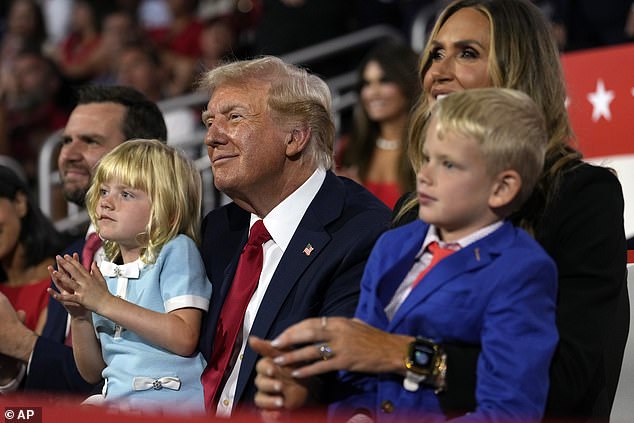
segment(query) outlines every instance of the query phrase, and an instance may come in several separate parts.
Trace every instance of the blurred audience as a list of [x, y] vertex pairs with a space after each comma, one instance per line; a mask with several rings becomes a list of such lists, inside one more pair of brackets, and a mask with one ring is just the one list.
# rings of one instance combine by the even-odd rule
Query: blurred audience
[[195, 65], [201, 54], [200, 41], [203, 26], [197, 15], [198, 0], [166, 0], [171, 17], [168, 25], [149, 29], [148, 35], [158, 48], [169, 75], [169, 83], [167, 87], [167, 95], [173, 96], [182, 94], [191, 91], [195, 75]]
[[[56, 90], [60, 75], [54, 75], [36, 90], [25, 93], [28, 80], [35, 82], [35, 71], [25, 71], [14, 63], [23, 50], [42, 51], [45, 56], [53, 59], [64, 82], [74, 85], [89, 83], [112, 84], [119, 80], [119, 56], [125, 44], [150, 40], [155, 46], [160, 59], [159, 80], [150, 92], [138, 86], [152, 98], [163, 100], [191, 92], [200, 73], [212, 69], [228, 58], [243, 58], [261, 54], [285, 54], [375, 24], [386, 24], [400, 30], [406, 40], [411, 33], [412, 24], [422, 9], [445, 5], [447, 0], [357, 0], [349, 2], [330, 0], [9, 0], [0, 2], [0, 153], [10, 155], [22, 162], [24, 157], [32, 156], [23, 163], [32, 183], [36, 175], [34, 155], [38, 153], [42, 137], [64, 124], [67, 106], [72, 100], [64, 90]], [[631, 0], [618, 0], [598, 4], [586, 0], [574, 3], [570, 0], [533, 0], [551, 20], [561, 49], [565, 51], [634, 40], [634, 11]], [[325, 78], [338, 75], [358, 65], [365, 52], [363, 48], [303, 65]], [[190, 131], [192, 125], [172, 124], [167, 116], [171, 142], [181, 133]], [[51, 66], [38, 64], [39, 72], [48, 75]], [[343, 118], [346, 125], [351, 112], [346, 111]], [[44, 104], [55, 105], [49, 114]]]
[[46, 24], [47, 34], [47, 48], [54, 48], [59, 44], [68, 33], [70, 27], [71, 13], [74, 1], [75, 0], [40, 0], [38, 1], [41, 6]]
[[[148, 99], [154, 102], [158, 102], [167, 98], [166, 91], [168, 72], [157, 50], [152, 45], [142, 42], [130, 42], [123, 46], [119, 53], [118, 65], [115, 82], [119, 85], [132, 87], [144, 94]], [[168, 133], [168, 144], [179, 145], [190, 140], [198, 125], [202, 128], [199, 109], [195, 111], [187, 106], [163, 111]], [[188, 155], [195, 152], [187, 150]], [[200, 150], [198, 144], [196, 150]]]
[[358, 181], [391, 208], [402, 194], [414, 189], [415, 182], [414, 173], [406, 153], [406, 138], [410, 112], [420, 92], [420, 84], [417, 72], [419, 58], [407, 45], [393, 41], [386, 41], [373, 48], [362, 61], [358, 69], [358, 76], [360, 83], [359, 100], [354, 109], [353, 126], [350, 137], [344, 137], [339, 144], [337, 157], [338, 173]]
[[107, 64], [103, 61], [100, 47], [102, 40], [102, 28], [105, 16], [114, 9], [114, 5], [111, 1], [88, 0], [74, 0], [71, 15], [69, 32], [53, 52], [53, 56], [65, 76], [77, 84], [86, 83], [100, 75], [105, 71]]
[[198, 71], [202, 72], [210, 70], [222, 63], [222, 61], [234, 55], [234, 48], [236, 37], [233, 26], [228, 17], [223, 17], [206, 20], [199, 40], [201, 51], [199, 62], [200, 67]]
[[46, 27], [41, 7], [35, 0], [13, 0], [10, 4], [4, 30], [0, 45], [0, 58], [1, 70], [3, 74], [8, 71], [11, 67], [15, 58], [21, 50], [28, 46], [40, 48], [42, 47], [47, 37]]
[[31, 185], [35, 184], [37, 173], [37, 165], [38, 155], [44, 142], [54, 131], [63, 127], [68, 119], [73, 99], [67, 85], [53, 62], [38, 50], [27, 49], [19, 53], [16, 57], [11, 68], [5, 76], [1, 90], [3, 94], [3, 104], [6, 114], [6, 130], [8, 154], [20, 162], [24, 168]]
[[634, 3], [630, 0], [612, 0], [608, 2], [600, 2], [593, 0], [550, 0], [554, 8], [552, 18], [555, 37], [561, 50], [568, 51], [598, 47], [623, 43], [634, 40]]
[[111, 84], [115, 82], [116, 78], [116, 64], [121, 53], [122, 48], [128, 43], [142, 39], [141, 30], [136, 20], [136, 15], [124, 9], [116, 9], [107, 14], [104, 18], [102, 27], [101, 40], [95, 59], [99, 63], [100, 73], [93, 78], [92, 83], [101, 84]]

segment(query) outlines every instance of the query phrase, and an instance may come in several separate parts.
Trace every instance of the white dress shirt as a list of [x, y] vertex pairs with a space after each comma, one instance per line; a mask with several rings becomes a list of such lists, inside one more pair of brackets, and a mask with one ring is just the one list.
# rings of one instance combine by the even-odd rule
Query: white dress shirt
[[[249, 334], [260, 305], [275, 271], [298, 226], [306, 211], [324, 182], [327, 172], [319, 167], [306, 182], [274, 208], [262, 220], [272, 239], [263, 244], [263, 268], [255, 291], [249, 302], [245, 313], [242, 330], [238, 335], [233, 351], [229, 366], [232, 366], [230, 375], [222, 390], [217, 407], [216, 415], [220, 417], [230, 417], [232, 412], [239, 373]], [[260, 218], [252, 213], [250, 223], [250, 228]]]

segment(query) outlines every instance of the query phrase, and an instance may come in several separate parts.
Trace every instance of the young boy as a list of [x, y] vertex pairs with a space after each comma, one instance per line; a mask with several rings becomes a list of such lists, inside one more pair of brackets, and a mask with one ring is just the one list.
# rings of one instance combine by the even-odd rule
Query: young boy
[[[480, 346], [475, 397], [477, 402], [475, 411], [457, 420], [474, 421], [539, 421], [543, 414], [549, 383], [548, 369], [558, 338], [555, 323], [557, 273], [554, 262], [528, 234], [505, 219], [529, 197], [543, 166], [547, 138], [544, 120], [538, 108], [528, 96], [515, 90], [486, 88], [453, 93], [436, 103], [428, 124], [421, 163], [415, 163], [420, 220], [385, 233], [376, 244], [367, 263], [361, 284], [361, 295], [355, 317], [364, 322], [336, 318], [310, 319], [291, 326], [270, 345], [281, 350], [267, 352], [262, 341], [254, 340], [251, 345], [266, 357], [258, 365], [259, 406], [298, 404], [285, 386], [293, 383], [274, 365], [296, 366], [291, 375], [300, 377], [335, 369], [344, 370], [339, 381], [349, 386], [328, 389], [353, 393], [330, 407], [332, 415], [343, 422], [354, 415], [363, 422], [368, 416], [376, 422], [401, 421], [445, 421], [438, 398], [442, 390], [452, 388], [444, 382], [445, 357], [442, 345], [446, 343]], [[300, 348], [284, 353], [292, 344], [300, 344]], [[403, 363], [406, 344], [410, 345]]]
[[[422, 162], [417, 164], [417, 194], [420, 220], [388, 232], [378, 240], [365, 269], [359, 306], [356, 317], [384, 331], [419, 337], [412, 344], [405, 378], [381, 375], [371, 383], [361, 382], [362, 389], [372, 386], [370, 394], [356, 398], [363, 403], [370, 399], [373, 405], [370, 409], [377, 420], [385, 421], [381, 405], [390, 400], [399, 418], [441, 413], [435, 390], [443, 388], [443, 362], [441, 344], [447, 342], [481, 345], [476, 388], [477, 408], [468, 418], [540, 420], [548, 391], [548, 369], [558, 338], [555, 324], [556, 270], [554, 262], [528, 234], [505, 219], [529, 197], [542, 169], [547, 139], [543, 117], [531, 99], [516, 90], [486, 88], [454, 93], [439, 101], [432, 112], [423, 149]], [[437, 256], [436, 245], [447, 250], [443, 259]], [[357, 410], [362, 404], [352, 401]]]

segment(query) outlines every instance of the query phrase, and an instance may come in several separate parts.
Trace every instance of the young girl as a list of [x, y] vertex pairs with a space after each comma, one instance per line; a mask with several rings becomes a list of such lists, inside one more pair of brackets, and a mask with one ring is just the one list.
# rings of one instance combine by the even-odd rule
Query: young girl
[[132, 140], [119, 145], [100, 161], [86, 199], [86, 205], [92, 222], [103, 239], [107, 259], [98, 266], [93, 262], [90, 273], [83, 268], [76, 255], [57, 257], [58, 270], [48, 267], [59, 293], [49, 288], [50, 294], [65, 305], [72, 317], [71, 324], [74, 355], [81, 376], [93, 384], [104, 378], [103, 400], [106, 404], [125, 409], [169, 413], [203, 413], [204, 405], [200, 376], [206, 364], [201, 354], [196, 351], [203, 312], [207, 311], [212, 290], [196, 245], [201, 203], [201, 184], [199, 175], [191, 162], [173, 149], [156, 140]]

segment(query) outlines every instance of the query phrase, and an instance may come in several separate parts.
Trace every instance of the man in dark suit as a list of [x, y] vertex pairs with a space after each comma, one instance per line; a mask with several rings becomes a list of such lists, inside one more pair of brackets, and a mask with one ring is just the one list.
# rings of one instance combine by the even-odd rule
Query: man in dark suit
[[[161, 113], [156, 104], [148, 100], [136, 90], [121, 86], [86, 86], [79, 91], [78, 103], [71, 114], [62, 135], [62, 144], [58, 159], [58, 163], [65, 199], [83, 207], [85, 194], [89, 187], [93, 169], [100, 158], [125, 140], [133, 138], [146, 138], [167, 139], [167, 130]], [[56, 391], [82, 393], [91, 391], [95, 388], [81, 378], [75, 364], [71, 347], [66, 345], [68, 330], [68, 313], [58, 301], [49, 301], [46, 324], [41, 336], [25, 327], [5, 297], [0, 295], [0, 353], [12, 357], [22, 363], [17, 374], [0, 373], [0, 392], [18, 389], [25, 376], [24, 389], [51, 392]], [[89, 227], [87, 235], [69, 246], [64, 253], [82, 252], [87, 236], [95, 230]]]
[[[360, 281], [366, 260], [377, 237], [387, 228], [391, 213], [384, 205], [360, 185], [348, 179], [335, 176], [331, 171], [334, 139], [330, 93], [326, 84], [319, 78], [273, 57], [231, 63], [214, 69], [204, 76], [202, 86], [210, 91], [210, 99], [202, 118], [208, 129], [205, 139], [217, 187], [234, 201], [209, 213], [203, 221], [201, 249], [208, 276], [213, 285], [212, 303], [202, 331], [200, 347], [209, 364], [202, 378], [207, 409], [214, 414], [228, 417], [238, 406], [251, 404], [255, 393], [254, 379], [257, 354], [246, 344], [248, 334], [272, 339], [289, 325], [308, 317], [321, 316], [352, 316], [356, 307]], [[254, 226], [263, 224], [270, 235], [269, 239], [256, 246], [262, 249], [261, 270], [257, 271], [254, 291], [244, 302], [245, 311], [237, 313], [236, 338], [224, 337], [231, 325], [228, 316], [239, 306], [230, 287], [237, 286], [242, 262], [241, 253]], [[226, 349], [225, 357], [218, 352]]]

